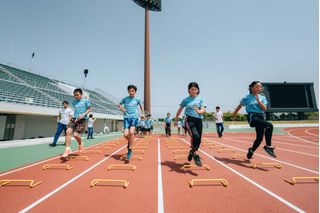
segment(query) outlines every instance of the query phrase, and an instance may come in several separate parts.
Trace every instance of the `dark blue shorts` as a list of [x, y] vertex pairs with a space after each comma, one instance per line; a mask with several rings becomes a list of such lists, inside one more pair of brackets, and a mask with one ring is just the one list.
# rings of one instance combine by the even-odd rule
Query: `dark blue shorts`
[[137, 127], [139, 121], [138, 118], [124, 118], [124, 129], [128, 129], [132, 126]]

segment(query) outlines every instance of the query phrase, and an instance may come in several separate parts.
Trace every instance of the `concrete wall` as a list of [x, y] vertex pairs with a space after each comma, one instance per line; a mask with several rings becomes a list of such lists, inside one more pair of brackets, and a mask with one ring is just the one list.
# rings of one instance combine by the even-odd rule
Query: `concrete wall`
[[[46, 137], [53, 137], [56, 131], [57, 127], [56, 116], [47, 116], [25, 115], [16, 115], [16, 122], [14, 134], [14, 140], [24, 139], [33, 138], [31, 137], [38, 138], [39, 136]], [[119, 123], [115, 120], [105, 119], [97, 119], [94, 124], [94, 133], [99, 133], [103, 131], [105, 124], [109, 126], [109, 131], [115, 131], [116, 127], [115, 125], [112, 129], [112, 125], [117, 123], [119, 127]], [[117, 130], [121, 130], [122, 126], [121, 127]], [[2, 128], [0, 125], [0, 130]], [[86, 128], [87, 131], [87, 125]]]
[[34, 116], [26, 115], [25, 118], [24, 137], [24, 138], [39, 137], [39, 136], [46, 137], [51, 137], [55, 134], [57, 126], [57, 122], [56, 121], [57, 117], [55, 116]]

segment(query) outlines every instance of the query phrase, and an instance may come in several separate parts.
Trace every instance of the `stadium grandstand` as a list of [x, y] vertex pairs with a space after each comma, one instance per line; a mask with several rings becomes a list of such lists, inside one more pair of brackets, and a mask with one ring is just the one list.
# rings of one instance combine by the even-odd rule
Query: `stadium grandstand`
[[[54, 79], [49, 78], [41, 75], [29, 72], [6, 65], [0, 63], [0, 140], [12, 140], [45, 137], [52, 137], [56, 130], [56, 121], [58, 110], [61, 106], [62, 101], [67, 101], [71, 103], [73, 99], [73, 91], [77, 86]], [[85, 89], [83, 94], [92, 102], [92, 114], [98, 119], [95, 123], [95, 132], [102, 132], [105, 126], [109, 127], [110, 131], [119, 131], [122, 126], [122, 115], [117, 106], [118, 100], [104, 91], [100, 89], [93, 90]]]

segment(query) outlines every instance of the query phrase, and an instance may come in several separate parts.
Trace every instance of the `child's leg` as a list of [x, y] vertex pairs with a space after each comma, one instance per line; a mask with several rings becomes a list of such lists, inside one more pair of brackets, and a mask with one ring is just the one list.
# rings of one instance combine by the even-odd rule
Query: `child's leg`
[[81, 144], [82, 146], [82, 141], [80, 136], [79, 133], [75, 132], [74, 133], [74, 137], [80, 146]]
[[124, 137], [128, 142], [129, 144], [129, 129], [125, 129], [124, 132]]
[[71, 141], [71, 134], [72, 134], [74, 130], [72, 128], [68, 128], [67, 131], [65, 139], [66, 145], [64, 153], [63, 152], [62, 157], [67, 158], [71, 151], [70, 145]]
[[131, 126], [129, 130], [129, 145], [128, 143], [129, 147], [127, 148], [131, 149], [134, 139], [135, 126]]
[[61, 133], [64, 129], [63, 124], [62, 124], [58, 122], [58, 126], [57, 129], [53, 142], [53, 144], [56, 144], [59, 138]]
[[68, 128], [67, 130], [65, 139], [66, 147], [69, 147], [70, 149], [71, 138], [72, 132], [73, 134], [73, 129], [72, 128]]
[[272, 143], [271, 141], [272, 139], [273, 128], [273, 124], [269, 122], [265, 121], [266, 126], [265, 133], [266, 145], [270, 147], [271, 147]]
[[252, 147], [252, 151], [254, 152], [260, 145], [263, 139], [264, 131], [265, 128], [262, 122], [259, 122], [262, 120], [257, 119], [253, 119], [252, 124], [255, 128], [256, 132], [256, 138]]
[[194, 143], [196, 143], [194, 147], [195, 153], [197, 152], [201, 144], [202, 135], [203, 125], [203, 124], [201, 120], [197, 120], [195, 123], [195, 129], [197, 129], [193, 131], [193, 134], [195, 134], [196, 142]]
[[224, 126], [222, 122], [221, 124], [221, 130], [220, 134], [222, 135], [222, 134], [224, 130]]

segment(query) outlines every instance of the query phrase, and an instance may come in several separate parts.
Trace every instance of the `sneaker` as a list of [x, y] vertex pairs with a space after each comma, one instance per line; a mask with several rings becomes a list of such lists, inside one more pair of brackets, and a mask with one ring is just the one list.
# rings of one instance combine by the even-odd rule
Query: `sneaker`
[[190, 150], [188, 157], [188, 158], [189, 163], [192, 159], [194, 154], [192, 150]]
[[54, 147], [57, 145], [55, 144], [51, 143], [53, 144], [49, 144], [49, 146]]
[[131, 158], [132, 150], [130, 148], [127, 153], [127, 155], [126, 159], [129, 160]]
[[71, 149], [67, 150], [66, 148], [62, 156], [63, 158], [67, 158], [70, 153], [72, 152]]
[[254, 153], [252, 150], [252, 148], [250, 148], [248, 149], [247, 158], [250, 159], [251, 159]]
[[274, 148], [265, 146], [262, 148], [272, 157], [276, 158], [277, 157], [274, 152]]
[[198, 154], [194, 154], [193, 156], [195, 164], [198, 166], [202, 166], [202, 163]]
[[79, 153], [82, 153], [84, 150], [84, 146], [83, 145], [79, 145], [78, 150], [79, 148]]

